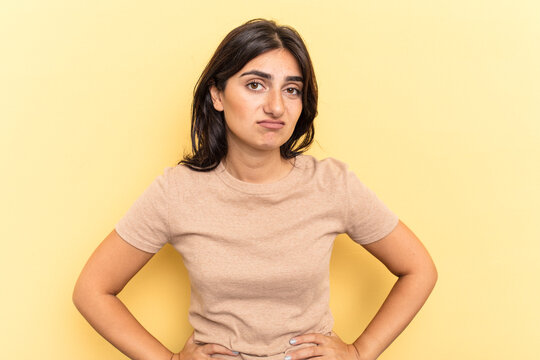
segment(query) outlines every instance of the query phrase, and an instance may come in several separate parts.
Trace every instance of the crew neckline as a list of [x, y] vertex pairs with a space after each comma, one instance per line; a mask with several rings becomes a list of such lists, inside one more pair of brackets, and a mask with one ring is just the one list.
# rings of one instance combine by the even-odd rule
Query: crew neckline
[[298, 155], [294, 158], [295, 160], [294, 165], [287, 175], [276, 181], [269, 183], [263, 183], [261, 184], [242, 181], [230, 174], [226, 169], [222, 160], [216, 168], [216, 174], [225, 184], [241, 192], [249, 194], [270, 194], [288, 190], [293, 188], [294, 185], [300, 177], [302, 164], [305, 158], [304, 155]]

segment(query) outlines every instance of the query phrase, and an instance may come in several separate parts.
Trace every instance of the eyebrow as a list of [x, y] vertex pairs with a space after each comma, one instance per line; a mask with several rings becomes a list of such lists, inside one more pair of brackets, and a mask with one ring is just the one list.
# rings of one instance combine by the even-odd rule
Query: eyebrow
[[[270, 80], [273, 78], [270, 74], [257, 70], [251, 70], [240, 75], [240, 77], [248, 75], [256, 75], [263, 78]], [[292, 81], [303, 82], [303, 78], [300, 76], [289, 76], [284, 80], [288, 81]]]

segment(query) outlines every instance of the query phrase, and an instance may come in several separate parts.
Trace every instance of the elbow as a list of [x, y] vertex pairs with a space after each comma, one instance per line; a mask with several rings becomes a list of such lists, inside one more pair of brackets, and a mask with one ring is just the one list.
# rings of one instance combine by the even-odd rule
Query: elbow
[[429, 289], [431, 291], [434, 287], [438, 280], [438, 271], [432, 258], [428, 255], [418, 268], [419, 271], [417, 273], [422, 277], [423, 281]]
[[414, 278], [417, 285], [429, 293], [430, 294], [438, 280], [438, 273], [437, 269], [435, 265], [431, 259], [421, 264], [417, 264], [417, 266], [406, 271], [398, 273], [393, 273], [400, 278]]
[[436, 268], [434, 266], [433, 269], [430, 275], [430, 277], [431, 291], [434, 288], [438, 280], [438, 272]]
[[111, 296], [115, 297], [117, 293], [105, 289], [89, 279], [82, 277], [80, 277], [74, 287], [72, 294], [72, 301], [74, 305], [83, 316], [86, 317], [102, 304], [103, 300]]
[[438, 280], [438, 272], [436, 267], [432, 260], [431, 262], [430, 260], [430, 264], [425, 268], [423, 272], [427, 286], [431, 292], [435, 286]]
[[83, 281], [80, 278], [75, 285], [73, 290], [72, 297], [72, 301], [74, 305], [79, 311], [83, 316], [86, 312], [86, 309], [91, 309], [97, 298], [99, 293], [91, 284]]
[[77, 282], [74, 287], [72, 294], [72, 301], [74, 305], [80, 312], [84, 305], [84, 299], [86, 298], [79, 282]]
[[438, 271], [435, 265], [435, 264], [431, 258], [430, 256], [429, 269], [429, 270], [434, 286], [438, 279]]

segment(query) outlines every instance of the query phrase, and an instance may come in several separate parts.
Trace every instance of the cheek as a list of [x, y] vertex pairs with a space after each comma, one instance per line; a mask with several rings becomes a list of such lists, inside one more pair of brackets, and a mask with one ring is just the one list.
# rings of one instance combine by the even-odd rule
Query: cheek
[[248, 117], [253, 110], [256, 109], [256, 105], [254, 102], [254, 100], [241, 94], [237, 94], [237, 95], [229, 97], [228, 101], [226, 101], [224, 105], [224, 109], [225, 117], [232, 121], [241, 120], [246, 117]]
[[291, 105], [291, 114], [295, 119], [297, 121], [301, 114], [303, 108], [301, 100], [300, 102], [296, 102], [292, 104]]

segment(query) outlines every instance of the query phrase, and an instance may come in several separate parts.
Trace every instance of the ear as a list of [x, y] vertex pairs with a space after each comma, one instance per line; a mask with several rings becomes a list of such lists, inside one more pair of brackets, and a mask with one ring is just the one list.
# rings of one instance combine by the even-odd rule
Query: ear
[[217, 89], [215, 85], [211, 85], [210, 89], [210, 93], [213, 103], [214, 108], [218, 111], [223, 111], [224, 109], [221, 97], [221, 92]]

